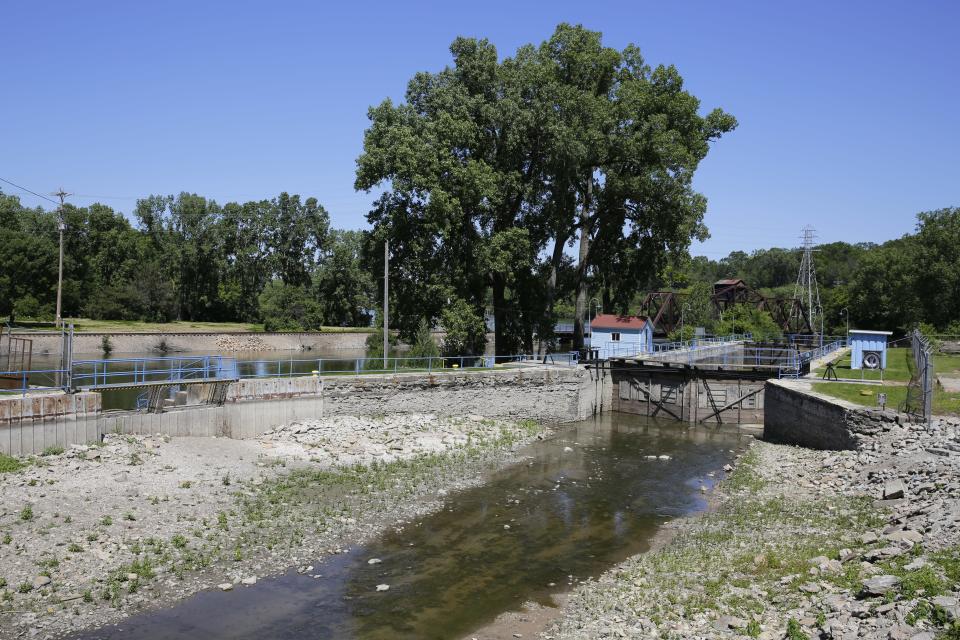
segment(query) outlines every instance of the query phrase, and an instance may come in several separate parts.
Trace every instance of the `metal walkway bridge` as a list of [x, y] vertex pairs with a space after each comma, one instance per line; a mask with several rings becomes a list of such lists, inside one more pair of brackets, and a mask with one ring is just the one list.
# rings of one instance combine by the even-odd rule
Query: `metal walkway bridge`
[[107, 391], [130, 389], [146, 389], [187, 385], [227, 383], [243, 379], [276, 378], [317, 375], [353, 375], [407, 373], [428, 373], [539, 365], [568, 366], [577, 362], [576, 354], [551, 354], [548, 358], [532, 355], [490, 356], [414, 357], [368, 358], [364, 357], [338, 358], [281, 358], [262, 360], [246, 360], [220, 355], [74, 360], [69, 369], [47, 369], [0, 372], [7, 384], [1, 389], [10, 392], [21, 392], [59, 390]]

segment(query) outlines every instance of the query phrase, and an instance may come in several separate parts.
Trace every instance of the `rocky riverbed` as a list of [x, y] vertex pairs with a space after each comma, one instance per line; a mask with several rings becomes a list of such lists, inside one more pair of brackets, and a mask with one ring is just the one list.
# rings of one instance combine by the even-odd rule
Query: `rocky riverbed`
[[218, 438], [175, 438], [108, 435], [99, 446], [78, 446], [19, 461], [19, 469], [0, 474], [0, 638], [60, 636], [68, 632], [108, 624], [146, 608], [166, 605], [200, 590], [245, 588], [261, 577], [295, 567], [309, 575], [314, 562], [364, 541], [383, 529], [435, 508], [446, 491], [478, 483], [491, 468], [516, 460], [516, 449], [547, 431], [536, 423], [487, 420], [477, 416], [441, 420], [431, 415], [408, 415], [377, 418], [337, 417], [282, 426], [253, 441]]
[[959, 638], [960, 540], [960, 419], [937, 419], [931, 427], [890, 421], [858, 451], [826, 452], [756, 442], [713, 496], [714, 508], [700, 517], [672, 522], [673, 541], [655, 552], [635, 557], [572, 592], [560, 615], [541, 638], [566, 638], [805, 638], [919, 640]]

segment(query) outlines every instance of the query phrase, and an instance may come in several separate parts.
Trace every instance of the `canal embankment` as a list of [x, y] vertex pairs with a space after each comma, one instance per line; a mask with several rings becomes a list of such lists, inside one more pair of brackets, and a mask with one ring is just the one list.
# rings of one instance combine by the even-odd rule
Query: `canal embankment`
[[[114, 353], [153, 355], [184, 352], [211, 353], [249, 351], [322, 351], [347, 350], [364, 351], [370, 332], [265, 332], [137, 331], [123, 332], [112, 331], [108, 332], [75, 332], [72, 337], [74, 355], [98, 355], [103, 353], [106, 345]], [[32, 350], [35, 355], [59, 354], [63, 343], [62, 334], [58, 331], [12, 332], [13, 337], [32, 340]]]
[[0, 474], [0, 639], [39, 634], [46, 638], [115, 622], [135, 612], [166, 605], [204, 589], [227, 590], [246, 588], [267, 576], [295, 567], [301, 574], [320, 578], [314, 564], [343, 552], [384, 530], [440, 507], [445, 493], [480, 483], [492, 470], [517, 461], [521, 446], [549, 434], [549, 428], [533, 421], [514, 421], [468, 416], [454, 418], [409, 414], [377, 417], [332, 417], [289, 424], [253, 439], [147, 436], [107, 434], [102, 444], [48, 450], [46, 454], [26, 461], [5, 460], [6, 472]]
[[[100, 356], [108, 346], [111, 352], [132, 355], [152, 355], [174, 353], [212, 353], [297, 351], [333, 354], [340, 352], [363, 352], [367, 349], [366, 341], [374, 330], [365, 331], [262, 332], [252, 331], [94, 331], [77, 331], [72, 336], [73, 355]], [[30, 340], [34, 356], [59, 355], [63, 345], [63, 335], [58, 331], [13, 331], [10, 336]], [[442, 343], [445, 333], [440, 331], [432, 333], [438, 344]], [[493, 337], [490, 333], [488, 341], [492, 349]]]
[[714, 492], [715, 507], [703, 515], [667, 523], [675, 535], [664, 548], [635, 557], [575, 590], [543, 638], [568, 639], [640, 637], [695, 638], [751, 637], [768, 639], [830, 638], [925, 639], [956, 637], [960, 566], [960, 419], [940, 418], [930, 426], [883, 420], [878, 429], [858, 434], [859, 448], [830, 451], [757, 441], [737, 463], [731, 474]]
[[202, 404], [174, 407], [161, 412], [133, 411], [104, 411], [97, 392], [72, 394], [54, 393], [0, 398], [0, 453], [34, 456], [51, 447], [63, 447], [94, 442], [107, 433], [149, 435], [251, 438], [282, 424], [334, 415], [378, 415], [398, 413], [435, 413], [443, 416], [477, 414], [492, 418], [532, 419], [550, 423], [568, 422], [585, 418], [610, 406], [610, 387], [602, 370], [586, 367], [545, 365], [469, 371], [450, 370], [412, 373], [308, 376], [280, 378], [248, 379], [228, 383], [223, 404]]

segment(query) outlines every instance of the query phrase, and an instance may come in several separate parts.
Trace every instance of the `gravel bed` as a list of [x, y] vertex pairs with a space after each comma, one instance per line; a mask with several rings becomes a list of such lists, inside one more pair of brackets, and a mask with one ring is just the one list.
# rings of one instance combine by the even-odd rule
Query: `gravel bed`
[[487, 420], [479, 416], [443, 419], [427, 414], [374, 418], [340, 417], [289, 424], [251, 440], [107, 435], [100, 446], [78, 446], [19, 461], [23, 468], [0, 474], [0, 638], [51, 637], [116, 622], [145, 609], [169, 605], [200, 590], [242, 588], [262, 577], [298, 567], [303, 571], [330, 554], [345, 552], [388, 527], [438, 507], [446, 492], [479, 483], [489, 471], [517, 460], [519, 447], [549, 432], [537, 423]]

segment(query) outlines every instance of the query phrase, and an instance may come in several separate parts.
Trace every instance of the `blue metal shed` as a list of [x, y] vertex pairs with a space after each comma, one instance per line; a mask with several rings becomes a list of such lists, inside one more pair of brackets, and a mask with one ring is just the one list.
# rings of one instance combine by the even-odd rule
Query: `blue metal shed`
[[887, 359], [887, 341], [892, 332], [886, 331], [856, 330], [849, 330], [848, 340], [851, 348], [851, 369], [857, 370], [862, 369], [886, 369]]

